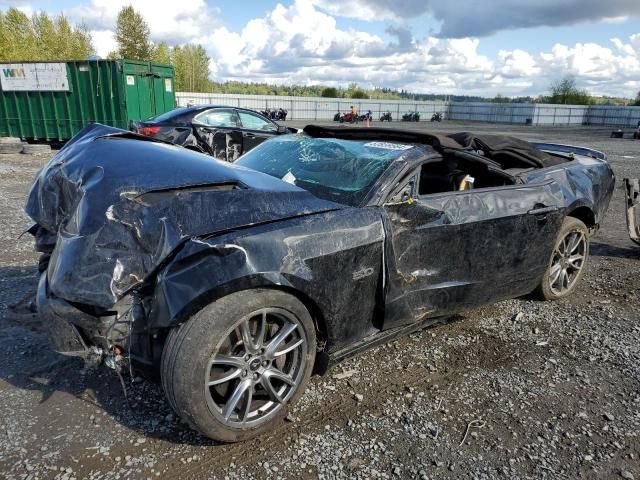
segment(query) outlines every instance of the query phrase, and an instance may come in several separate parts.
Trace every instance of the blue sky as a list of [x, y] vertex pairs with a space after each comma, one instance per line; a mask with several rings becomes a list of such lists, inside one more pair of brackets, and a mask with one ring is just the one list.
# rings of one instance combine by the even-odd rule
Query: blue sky
[[40, 9], [53, 14], [63, 13], [75, 22], [85, 22], [89, 27], [99, 54], [104, 55], [115, 48], [113, 33], [116, 15], [121, 6], [130, 3], [141, 13], [149, 25], [153, 42], [165, 41], [172, 45], [191, 43], [203, 44], [211, 58], [211, 77], [216, 80], [241, 80], [258, 82], [345, 85], [353, 81], [368, 87], [384, 86], [394, 88], [437, 93], [468, 93], [489, 96], [499, 93], [510, 96], [543, 94], [552, 80], [572, 73], [580, 85], [593, 93], [632, 97], [640, 90], [640, 0], [491, 0], [394, 0], [289, 0], [280, 2], [264, 0], [137, 0], [31, 0], [0, 0], [0, 9], [16, 6], [29, 14]]

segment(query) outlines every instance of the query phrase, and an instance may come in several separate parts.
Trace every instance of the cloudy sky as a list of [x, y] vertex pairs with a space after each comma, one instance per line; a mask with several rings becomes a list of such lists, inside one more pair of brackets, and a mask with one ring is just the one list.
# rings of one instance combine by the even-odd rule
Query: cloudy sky
[[165, 41], [170, 44], [201, 43], [211, 56], [211, 77], [216, 80], [237, 80], [275, 83], [345, 85], [353, 81], [367, 87], [382, 86], [405, 89], [413, 92], [518, 96], [546, 93], [550, 82], [568, 73], [574, 74], [580, 85], [595, 94], [634, 97], [640, 89], [640, 0], [291, 0], [278, 2], [266, 0], [0, 0], [0, 9], [16, 6], [28, 13], [41, 10], [54, 14], [63, 13], [74, 21], [82, 21], [89, 25], [98, 54], [104, 56], [115, 47], [113, 31], [118, 9], [130, 3], [147, 19], [154, 42]]

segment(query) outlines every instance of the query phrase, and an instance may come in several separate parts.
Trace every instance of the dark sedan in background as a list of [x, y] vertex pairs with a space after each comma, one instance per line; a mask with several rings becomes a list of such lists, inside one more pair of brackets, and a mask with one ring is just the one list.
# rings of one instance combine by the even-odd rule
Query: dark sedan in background
[[263, 115], [251, 110], [226, 106], [212, 105], [199, 105], [179, 108], [144, 121], [132, 123], [131, 130], [140, 134], [179, 145], [211, 155], [220, 160], [233, 161], [262, 142], [276, 135], [294, 133], [298, 130], [279, 125]]

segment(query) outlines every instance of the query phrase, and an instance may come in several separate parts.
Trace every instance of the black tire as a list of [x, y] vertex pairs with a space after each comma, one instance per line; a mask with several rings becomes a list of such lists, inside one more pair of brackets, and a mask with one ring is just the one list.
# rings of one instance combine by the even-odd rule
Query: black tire
[[[303, 393], [312, 371], [316, 352], [315, 327], [309, 312], [297, 298], [281, 291], [268, 289], [257, 289], [236, 292], [211, 303], [169, 334], [163, 352], [161, 364], [162, 385], [170, 405], [178, 415], [207, 437], [224, 442], [242, 441], [259, 435], [273, 428], [281, 422], [288, 413], [288, 409]], [[231, 337], [240, 340], [240, 348], [245, 346], [236, 334], [245, 318], [259, 318], [250, 315], [263, 310], [274, 309], [285, 313], [297, 323], [295, 334], [301, 328], [307, 341], [298, 347], [300, 354], [295, 353], [297, 361], [303, 362], [297, 371], [295, 385], [279, 387], [289, 390], [282, 403], [271, 401], [270, 413], [261, 418], [261, 406], [257, 410], [256, 425], [246, 426], [236, 425], [224, 418], [225, 409], [220, 413], [216, 408], [213, 397], [221, 386], [228, 389], [225, 394], [231, 397], [239, 390], [238, 385], [251, 379], [246, 376], [247, 372], [257, 378], [257, 373], [253, 373], [247, 368], [241, 372], [244, 378], [237, 376], [215, 387], [207, 386], [207, 380], [211, 380], [213, 359], [228, 355], [225, 346]], [[245, 404], [238, 406], [238, 413], [232, 408], [232, 415], [236, 415], [239, 423], [244, 423], [253, 402], [260, 392], [264, 397], [268, 393], [257, 386], [249, 400], [243, 397]], [[269, 346], [269, 333], [267, 329], [265, 347]], [[234, 366], [226, 368], [241, 370], [241, 367]], [[245, 418], [239, 418], [243, 409]]]
[[[588, 263], [589, 255], [589, 232], [587, 227], [583, 222], [576, 218], [572, 217], [566, 217], [556, 239], [553, 251], [548, 262], [547, 268], [540, 283], [533, 294], [540, 299], [550, 301], [557, 300], [565, 297], [573, 293], [581, 278]], [[566, 289], [559, 290], [554, 287], [553, 276], [555, 272], [553, 272], [554, 263], [557, 257], [557, 252], [565, 240], [573, 234], [580, 235], [584, 242], [583, 259], [579, 269], [575, 271], [570, 283]]]

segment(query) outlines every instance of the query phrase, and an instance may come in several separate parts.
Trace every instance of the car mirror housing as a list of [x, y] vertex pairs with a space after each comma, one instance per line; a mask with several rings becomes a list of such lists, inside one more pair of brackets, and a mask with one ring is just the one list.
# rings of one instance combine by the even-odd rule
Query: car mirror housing
[[278, 133], [280, 134], [284, 134], [289, 133], [289, 131], [287, 127], [282, 125], [278, 125], [277, 130]]

